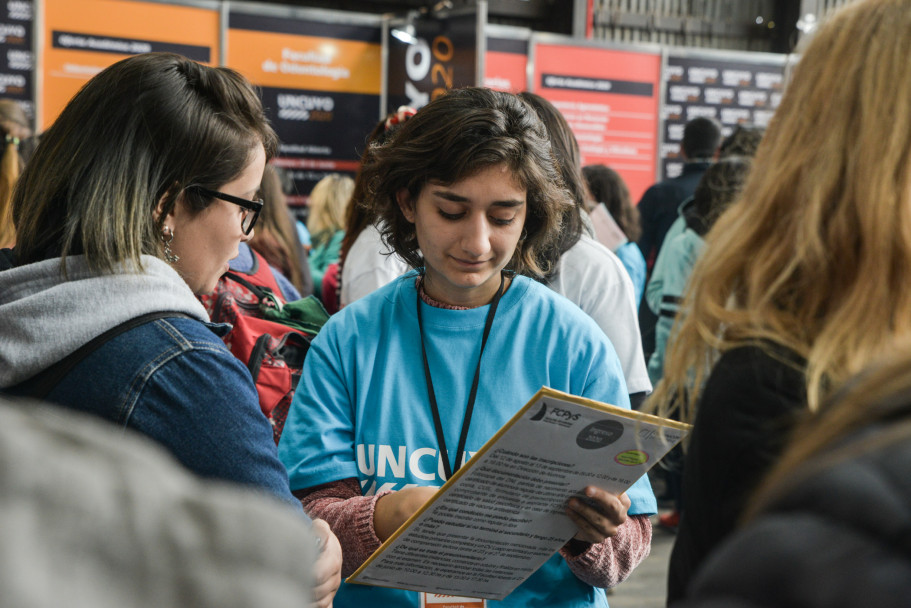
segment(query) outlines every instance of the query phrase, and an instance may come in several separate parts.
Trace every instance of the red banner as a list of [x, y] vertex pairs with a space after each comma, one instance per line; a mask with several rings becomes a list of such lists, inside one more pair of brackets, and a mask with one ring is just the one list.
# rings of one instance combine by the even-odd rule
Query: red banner
[[534, 91], [554, 104], [567, 119], [579, 143], [583, 166], [590, 164], [604, 164], [619, 172], [626, 182], [634, 203], [638, 201], [645, 190], [656, 181], [661, 56], [657, 53], [623, 51], [587, 46], [583, 47], [554, 44], [536, 43], [534, 53]]
[[521, 39], [512, 39], [487, 37], [487, 51], [485, 55], [485, 65], [484, 86], [497, 90], [514, 93], [518, 93], [527, 90], [528, 41]]

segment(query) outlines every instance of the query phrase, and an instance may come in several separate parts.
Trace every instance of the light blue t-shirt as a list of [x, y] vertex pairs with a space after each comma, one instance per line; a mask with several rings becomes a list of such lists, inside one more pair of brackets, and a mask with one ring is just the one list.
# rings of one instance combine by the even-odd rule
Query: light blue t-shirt
[[[358, 478], [365, 495], [412, 486], [441, 486], [445, 481], [427, 393], [416, 312], [417, 296], [414, 274], [407, 275], [343, 309], [330, 319], [312, 343], [279, 446], [279, 455], [288, 470], [293, 491], [352, 477]], [[478, 392], [465, 450], [469, 458], [543, 386], [629, 408], [628, 393], [616, 353], [601, 329], [576, 306], [544, 286], [524, 277], [516, 277], [500, 302], [483, 356]], [[461, 429], [489, 306], [466, 310], [447, 310], [421, 304], [427, 354], [451, 463]], [[606, 607], [605, 593], [576, 578], [560, 555], [556, 554], [503, 602], [489, 602], [489, 606]], [[419, 607], [418, 593], [375, 587], [343, 584], [333, 604], [338, 608], [373, 606]], [[646, 476], [629, 489], [630, 514], [655, 514], [656, 504]]]
[[646, 261], [640, 249], [636, 243], [628, 241], [617, 249], [615, 253], [620, 260], [630, 277], [634, 287], [637, 310], [640, 304], [646, 285], [647, 268]]

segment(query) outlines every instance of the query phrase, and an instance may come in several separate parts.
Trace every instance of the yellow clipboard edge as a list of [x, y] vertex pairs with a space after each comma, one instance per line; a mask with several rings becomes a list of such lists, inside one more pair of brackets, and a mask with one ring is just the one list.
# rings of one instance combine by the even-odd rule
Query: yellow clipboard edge
[[691, 425], [620, 407], [577, 396], [547, 387], [543, 387], [522, 407], [449, 479], [439, 488], [435, 494], [388, 538], [355, 572], [345, 579], [345, 583], [396, 588], [390, 585], [380, 585], [353, 580], [357, 576], [378, 557], [426, 510], [453, 484], [496, 443], [505, 432], [510, 428], [541, 398], [551, 398], [571, 402], [600, 411], [637, 421], [645, 422], [685, 432], [691, 431]]
[[535, 399], [543, 393], [550, 397], [571, 402], [588, 407], [592, 409], [612, 414], [629, 419], [647, 423], [688, 433], [692, 430], [692, 425], [664, 418], [635, 410], [623, 408], [567, 393], [546, 387], [544, 387], [535, 395]]

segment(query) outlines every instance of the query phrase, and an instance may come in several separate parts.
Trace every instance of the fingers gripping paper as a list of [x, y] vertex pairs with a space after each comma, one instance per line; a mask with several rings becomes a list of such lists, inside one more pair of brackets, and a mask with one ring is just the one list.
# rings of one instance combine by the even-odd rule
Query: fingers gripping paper
[[628, 489], [688, 433], [688, 425], [542, 388], [499, 432], [353, 574], [346, 582], [497, 600], [503, 599], [541, 566], [578, 531], [565, 512], [566, 500], [581, 493], [587, 485], [595, 485], [618, 495]]

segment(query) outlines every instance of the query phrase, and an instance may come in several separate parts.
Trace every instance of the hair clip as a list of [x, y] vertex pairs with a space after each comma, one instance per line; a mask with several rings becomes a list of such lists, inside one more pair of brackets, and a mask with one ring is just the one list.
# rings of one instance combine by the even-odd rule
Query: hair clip
[[416, 114], [417, 110], [412, 107], [403, 105], [398, 108], [395, 114], [389, 117], [385, 122], [385, 131], [388, 131], [397, 126], [403, 123], [412, 116]]

